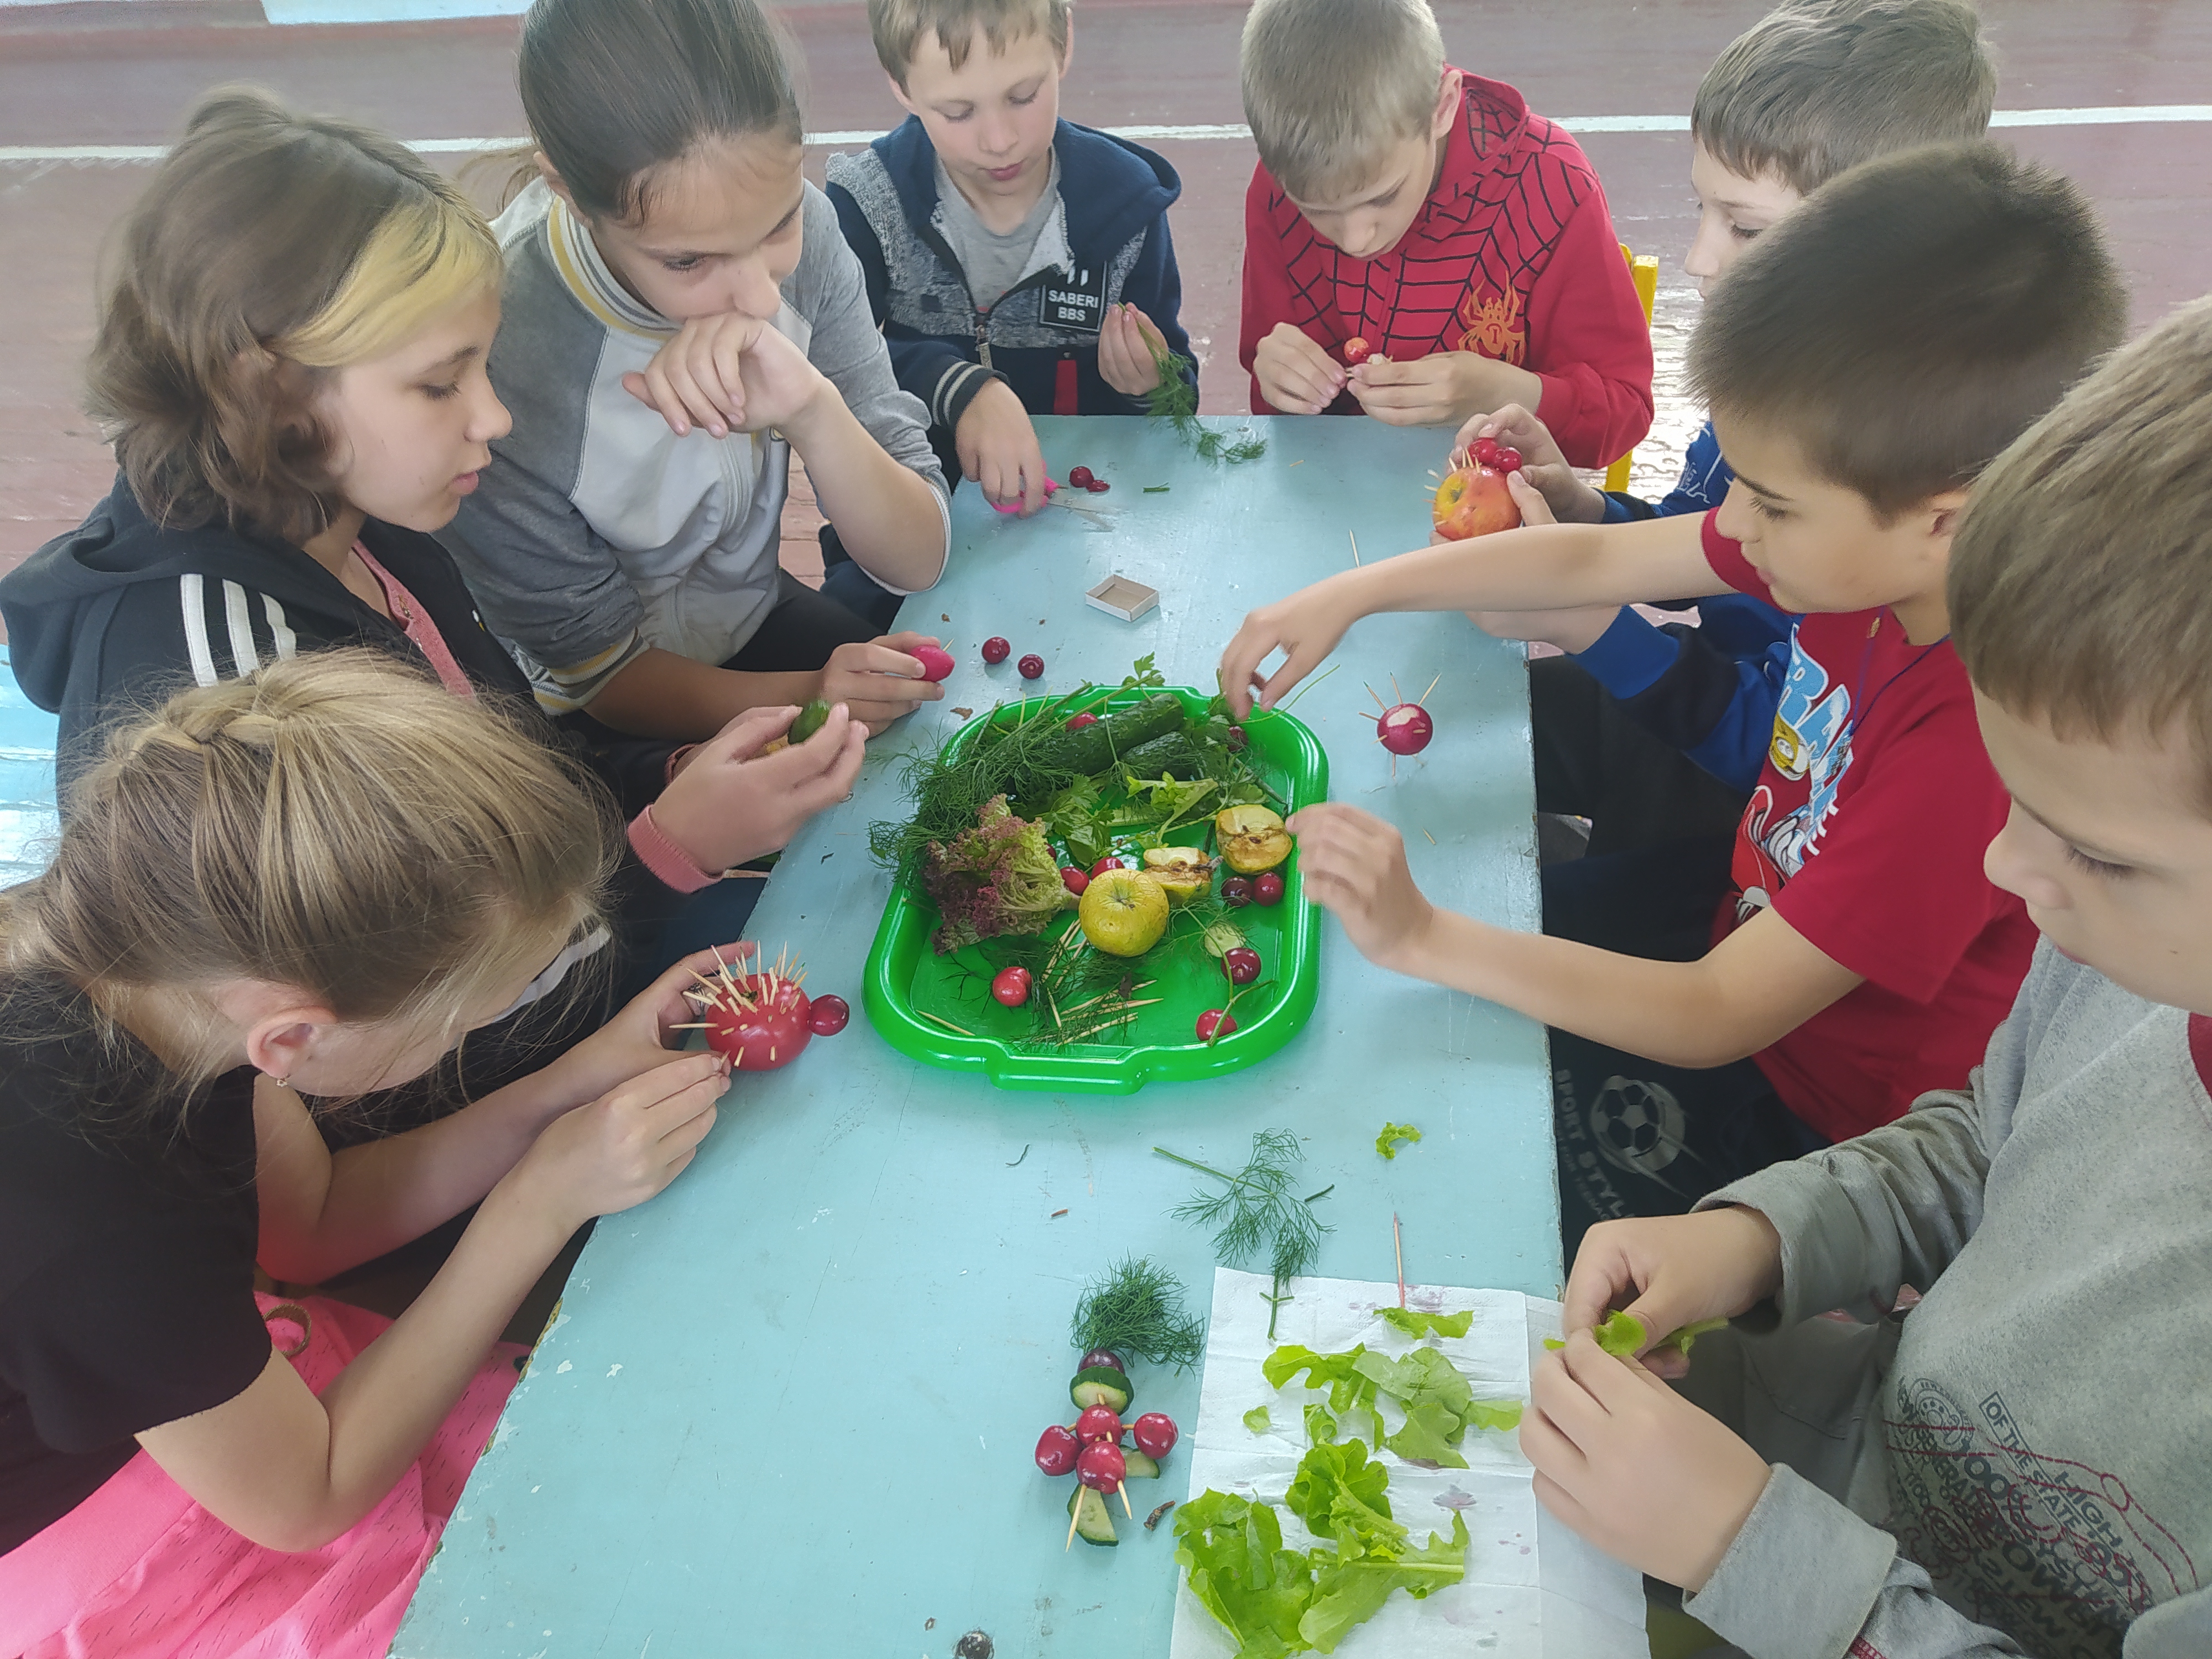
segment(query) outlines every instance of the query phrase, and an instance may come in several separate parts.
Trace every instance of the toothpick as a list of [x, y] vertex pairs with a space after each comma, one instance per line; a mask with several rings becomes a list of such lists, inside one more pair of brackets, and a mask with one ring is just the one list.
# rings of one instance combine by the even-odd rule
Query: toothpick
[[1399, 1305], [1402, 1310], [1407, 1304], [1402, 1258], [1402, 1247], [1399, 1216], [1394, 1211], [1393, 1217], [1394, 1253], [1396, 1259], [1397, 1278], [1400, 1300]]
[[706, 1030], [712, 1029], [712, 1022], [697, 1022], [686, 1024], [674, 1024], [665, 1028], [672, 1030]]
[[725, 983], [732, 993], [738, 989], [726, 962], [721, 957], [718, 948], [710, 945], [709, 950], [717, 963]]
[[1063, 1553], [1072, 1549], [1072, 1544], [1079, 1516], [1081, 1487], [1079, 1483], [1074, 1502], [1071, 1506], [1071, 1521]]
[[769, 871], [759, 871], [740, 866], [732, 866], [720, 872], [722, 879], [750, 879], [767, 880], [773, 872]]
[[974, 1033], [948, 1020], [923, 1010], [915, 1010], [920, 1016], [944, 1026], [955, 1032], [963, 1036], [973, 1036]]
[[1133, 1510], [1131, 1506], [1127, 1492], [1125, 1483], [1117, 1483], [1116, 1491], [1124, 1504], [1126, 1515], [1133, 1521]]
[[1423, 833], [1432, 846], [1438, 844], [1432, 835], [1424, 827]]
[[[705, 989], [705, 999], [718, 1005], [724, 1000], [725, 987], [699, 973], [695, 969], [688, 969]], [[686, 992], [689, 996], [701, 994]]]
[[1357, 543], [1356, 533], [1348, 531], [1355, 568], [1360, 567], [1362, 562]]
[[1393, 687], [1394, 696], [1401, 705], [1404, 701], [1394, 673], [1389, 678]]
[[1435, 686], [1441, 679], [1441, 672], [1440, 670], [1417, 701], [1425, 704], [1428, 696], [1433, 690]]
[[1380, 710], [1388, 713], [1388, 707], [1375, 691], [1371, 685], [1363, 681], [1363, 687], [1366, 690]]

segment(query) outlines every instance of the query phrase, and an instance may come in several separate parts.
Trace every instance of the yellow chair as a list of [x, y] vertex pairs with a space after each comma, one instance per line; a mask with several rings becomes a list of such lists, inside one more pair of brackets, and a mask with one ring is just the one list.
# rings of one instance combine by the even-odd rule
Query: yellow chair
[[[1624, 242], [1620, 249], [1630, 269], [1632, 283], [1643, 309], [1648, 330], [1653, 317], [1659, 263], [1656, 256], [1637, 256]], [[1630, 480], [1633, 448], [1611, 464], [1607, 471], [1603, 487], [1608, 490], [1625, 490]]]

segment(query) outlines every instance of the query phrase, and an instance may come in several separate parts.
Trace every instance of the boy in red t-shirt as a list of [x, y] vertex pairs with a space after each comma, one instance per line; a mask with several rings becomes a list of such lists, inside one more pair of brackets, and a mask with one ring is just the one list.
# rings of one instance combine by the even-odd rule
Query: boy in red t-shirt
[[1573, 137], [1528, 109], [1515, 88], [1449, 67], [1428, 0], [1255, 0], [1242, 35], [1243, 106], [1261, 159], [1248, 190], [1240, 361], [1252, 375], [1254, 413], [1367, 413], [1394, 424], [1449, 426], [1511, 402], [1538, 413], [1571, 464], [1601, 467], [1632, 448], [1651, 424], [1653, 362], [1649, 332], [1595, 174]]
[[[1398, 610], [1522, 611], [1742, 591], [1800, 616], [1770, 753], [1726, 870], [1701, 871], [1646, 848], [1585, 862], [1583, 926], [1559, 927], [1547, 890], [1547, 936], [1520, 935], [1432, 908], [1412, 883], [1397, 831], [1347, 805], [1308, 807], [1292, 821], [1305, 883], [1372, 961], [1497, 1000], [1552, 1026], [1561, 1188], [1569, 1255], [1588, 1224], [1615, 1214], [1678, 1212], [1727, 1180], [1894, 1118], [1921, 1091], [1961, 1083], [2014, 1000], [2034, 937], [2019, 900], [1989, 884], [1981, 854], [2006, 817], [2008, 798], [1982, 749], [1966, 677], [1948, 641], [1944, 570], [1970, 481], [2122, 334], [2125, 297], [2089, 208], [2067, 181], [1977, 143], [1932, 147], [1865, 165], [1825, 187], [1747, 252], [1704, 308], [1689, 362], [1736, 481], [1715, 512], [1613, 526], [1545, 526], [1435, 547], [1346, 572], [1252, 614], [1223, 659], [1223, 683], [1239, 714], [1273, 705], [1363, 614]], [[1259, 664], [1279, 647], [1288, 660], [1263, 681]]]

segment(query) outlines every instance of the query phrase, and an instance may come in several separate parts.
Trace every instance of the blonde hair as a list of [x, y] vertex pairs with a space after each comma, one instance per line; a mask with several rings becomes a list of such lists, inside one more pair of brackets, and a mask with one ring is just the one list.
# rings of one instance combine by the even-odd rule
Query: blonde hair
[[874, 46], [882, 67], [902, 88], [918, 45], [926, 32], [933, 31], [953, 70], [965, 64], [979, 30], [993, 54], [1004, 52], [1012, 42], [1041, 33], [1059, 58], [1066, 59], [1070, 35], [1071, 0], [868, 0], [868, 14]]
[[2108, 360], [1999, 457], [1984, 477], [1953, 544], [1947, 579], [1954, 647], [1978, 690], [2014, 714], [2043, 720], [2061, 737], [2161, 738], [2179, 722], [2197, 757], [2196, 798], [2212, 812], [2212, 300], [2185, 305]]
[[1255, 0], [1242, 31], [1241, 75], [1243, 106], [1263, 165], [1290, 197], [1312, 201], [1372, 182], [1393, 146], [1429, 134], [1439, 93], [1445, 58], [1442, 36], [1426, 0]]
[[218, 523], [299, 544], [329, 522], [331, 440], [313, 407], [331, 372], [392, 352], [459, 303], [499, 287], [501, 256], [483, 218], [452, 183], [396, 142], [352, 123], [296, 114], [259, 90], [228, 88], [207, 95], [120, 229], [120, 264], [108, 289], [88, 368], [88, 410], [107, 425], [124, 473], [142, 507], [160, 524], [182, 529]]
[[58, 976], [128, 1025], [132, 1006], [153, 992], [184, 1006], [209, 1035], [203, 1052], [167, 1058], [174, 1073], [197, 1084], [222, 1069], [224, 1042], [209, 993], [227, 981], [253, 980], [297, 988], [344, 1021], [457, 1040], [471, 1011], [526, 981], [597, 918], [612, 842], [605, 810], [591, 783], [505, 717], [374, 651], [316, 653], [270, 666], [253, 678], [182, 691], [150, 717], [113, 732], [103, 758], [73, 786], [56, 856], [43, 874], [0, 894], [0, 969], [12, 982]]

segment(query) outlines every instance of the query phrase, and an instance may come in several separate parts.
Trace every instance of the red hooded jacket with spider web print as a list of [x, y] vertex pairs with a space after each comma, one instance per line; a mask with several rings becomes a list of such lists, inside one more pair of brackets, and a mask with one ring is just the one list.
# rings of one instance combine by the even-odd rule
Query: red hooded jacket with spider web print
[[[1279, 323], [1289, 321], [1340, 360], [1346, 339], [1364, 336], [1375, 353], [1404, 362], [1443, 351], [1468, 350], [1527, 368], [1543, 380], [1539, 413], [1571, 464], [1602, 466], [1633, 447], [1652, 422], [1650, 337], [1595, 172], [1571, 135], [1529, 109], [1510, 85], [1465, 75], [1460, 124], [1449, 133], [1440, 179], [1403, 238], [1387, 252], [1364, 262], [1345, 256], [1312, 228], [1261, 164], [1248, 188], [1240, 361], [1249, 372], [1258, 341]], [[1254, 379], [1252, 410], [1273, 414]], [[1347, 392], [1328, 412], [1361, 412]]]

